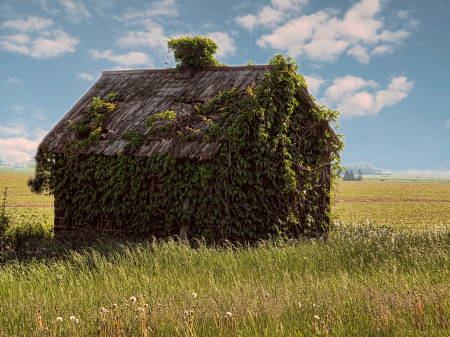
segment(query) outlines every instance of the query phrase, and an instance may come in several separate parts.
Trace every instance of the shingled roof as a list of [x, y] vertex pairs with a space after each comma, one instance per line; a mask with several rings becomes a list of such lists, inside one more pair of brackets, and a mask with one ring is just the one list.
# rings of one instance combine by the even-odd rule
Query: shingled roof
[[[129, 130], [145, 133], [149, 130], [144, 127], [149, 116], [168, 110], [172, 110], [177, 114], [190, 114], [194, 104], [203, 104], [218, 95], [220, 91], [234, 87], [245, 88], [253, 84], [257, 85], [262, 82], [265, 73], [274, 67], [266, 64], [258, 66], [236, 66], [198, 68], [194, 77], [186, 79], [177, 78], [177, 74], [168, 69], [154, 69], [103, 71], [101, 76], [83, 96], [65, 115], [46, 136], [41, 144], [56, 152], [62, 152], [64, 143], [70, 140], [75, 140], [75, 134], [67, 129], [68, 123], [78, 123], [92, 101], [92, 97], [99, 96], [104, 100], [112, 93], [121, 92], [116, 111], [107, 119], [102, 128], [109, 131], [105, 140], [100, 140], [97, 145], [86, 148], [82, 152], [89, 155], [98, 155], [113, 156], [124, 150], [127, 141], [119, 138]], [[200, 140], [183, 143], [175, 148], [176, 142], [170, 139], [154, 140], [133, 150], [133, 155], [140, 156], [148, 156], [173, 149], [176, 158], [193, 158], [201, 160], [212, 158], [220, 150], [221, 142], [204, 142]], [[304, 98], [312, 108], [316, 108], [305, 87]], [[199, 122], [194, 128], [204, 130], [211, 124]], [[174, 97], [184, 96], [187, 103], [181, 103], [174, 101]], [[219, 119], [219, 115], [207, 115], [212, 120]], [[114, 140], [111, 145], [108, 139]]]

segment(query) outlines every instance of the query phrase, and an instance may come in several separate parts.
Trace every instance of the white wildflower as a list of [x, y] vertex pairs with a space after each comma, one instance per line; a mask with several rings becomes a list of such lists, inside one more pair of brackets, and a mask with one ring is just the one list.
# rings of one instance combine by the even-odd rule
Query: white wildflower
[[63, 318], [61, 317], [57, 317], [56, 320], [56, 322], [62, 322], [63, 320]]
[[193, 298], [196, 298], [197, 296], [197, 294], [196, 293], [192, 293]]
[[136, 297], [132, 296], [131, 298], [130, 296], [130, 300], [133, 304], [134, 303], [137, 301]]
[[317, 315], [315, 315], [314, 318], [318, 320], [321, 318]]
[[76, 319], [76, 317], [75, 316], [71, 316], [69, 317], [71, 321], [77, 320]]
[[233, 313], [231, 312], [226, 312], [226, 316], [231, 317], [233, 316]]

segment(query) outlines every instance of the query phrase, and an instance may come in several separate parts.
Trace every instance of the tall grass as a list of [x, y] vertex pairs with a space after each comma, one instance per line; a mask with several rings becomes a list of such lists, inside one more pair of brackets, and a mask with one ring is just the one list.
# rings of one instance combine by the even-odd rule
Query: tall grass
[[197, 241], [193, 247], [177, 242], [137, 242], [105, 241], [85, 249], [59, 251], [58, 258], [32, 259], [25, 263], [12, 260], [2, 265], [0, 271], [0, 335], [7, 336], [311, 336], [444, 336], [449, 334], [450, 304], [450, 228], [437, 228], [412, 232], [394, 232], [388, 228], [374, 228], [369, 225], [352, 226], [338, 225], [327, 240], [261, 242], [255, 246], [236, 246], [208, 247]]

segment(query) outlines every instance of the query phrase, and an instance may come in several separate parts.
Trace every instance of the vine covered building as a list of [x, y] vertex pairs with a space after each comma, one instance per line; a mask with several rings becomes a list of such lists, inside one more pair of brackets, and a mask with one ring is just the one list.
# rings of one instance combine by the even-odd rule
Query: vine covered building
[[329, 225], [330, 188], [339, 159], [338, 154], [343, 145], [339, 135], [335, 134], [328, 123], [337, 119], [337, 113], [317, 106], [308, 91], [303, 78], [283, 57], [275, 57], [270, 65], [236, 66], [221, 66], [185, 69], [181, 72], [165, 69], [151, 69], [106, 71], [52, 129], [40, 144], [36, 158], [40, 165], [30, 186], [49, 190], [55, 197], [55, 234], [88, 226], [99, 232], [121, 231], [133, 235], [204, 237], [210, 240], [254, 240], [278, 235], [294, 237], [326, 233]]

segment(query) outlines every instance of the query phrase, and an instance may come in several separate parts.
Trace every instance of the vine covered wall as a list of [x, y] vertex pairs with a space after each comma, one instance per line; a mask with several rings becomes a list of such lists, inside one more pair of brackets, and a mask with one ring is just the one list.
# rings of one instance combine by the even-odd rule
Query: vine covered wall
[[[335, 135], [328, 125], [338, 119], [338, 112], [320, 107], [314, 110], [308, 104], [303, 89], [306, 85], [303, 77], [296, 72], [297, 66], [291, 59], [276, 54], [270, 62], [274, 66], [259, 85], [243, 89], [235, 88], [226, 90], [205, 104], [196, 106], [188, 121], [186, 116], [166, 112], [157, 117], [168, 119], [162, 128], [158, 128], [154, 116], [147, 122], [147, 134], [128, 134], [129, 146], [117, 156], [87, 156], [69, 144], [62, 153], [55, 153], [43, 146], [38, 150], [36, 176], [29, 184], [35, 191], [45, 190], [54, 195], [66, 218], [79, 226], [91, 222], [97, 218], [108, 219], [129, 230], [149, 235], [164, 236], [177, 234], [181, 223], [191, 223], [191, 237], [204, 237], [211, 241], [220, 239], [239, 240], [253, 240], [276, 236], [316, 235], [327, 231], [329, 225], [330, 189], [340, 171], [339, 153], [344, 145], [341, 135]], [[219, 153], [212, 160], [202, 161], [175, 157], [170, 151], [146, 157], [132, 156], [132, 148], [152, 139], [162, 139], [166, 137], [181, 143], [200, 136], [203, 141], [219, 141], [222, 145]], [[210, 125], [201, 135], [190, 125], [198, 118], [207, 121]], [[207, 115], [220, 114], [220, 120], [213, 122]], [[95, 125], [94, 131], [101, 135], [101, 126]], [[183, 211], [183, 204], [189, 204], [188, 211]]]

